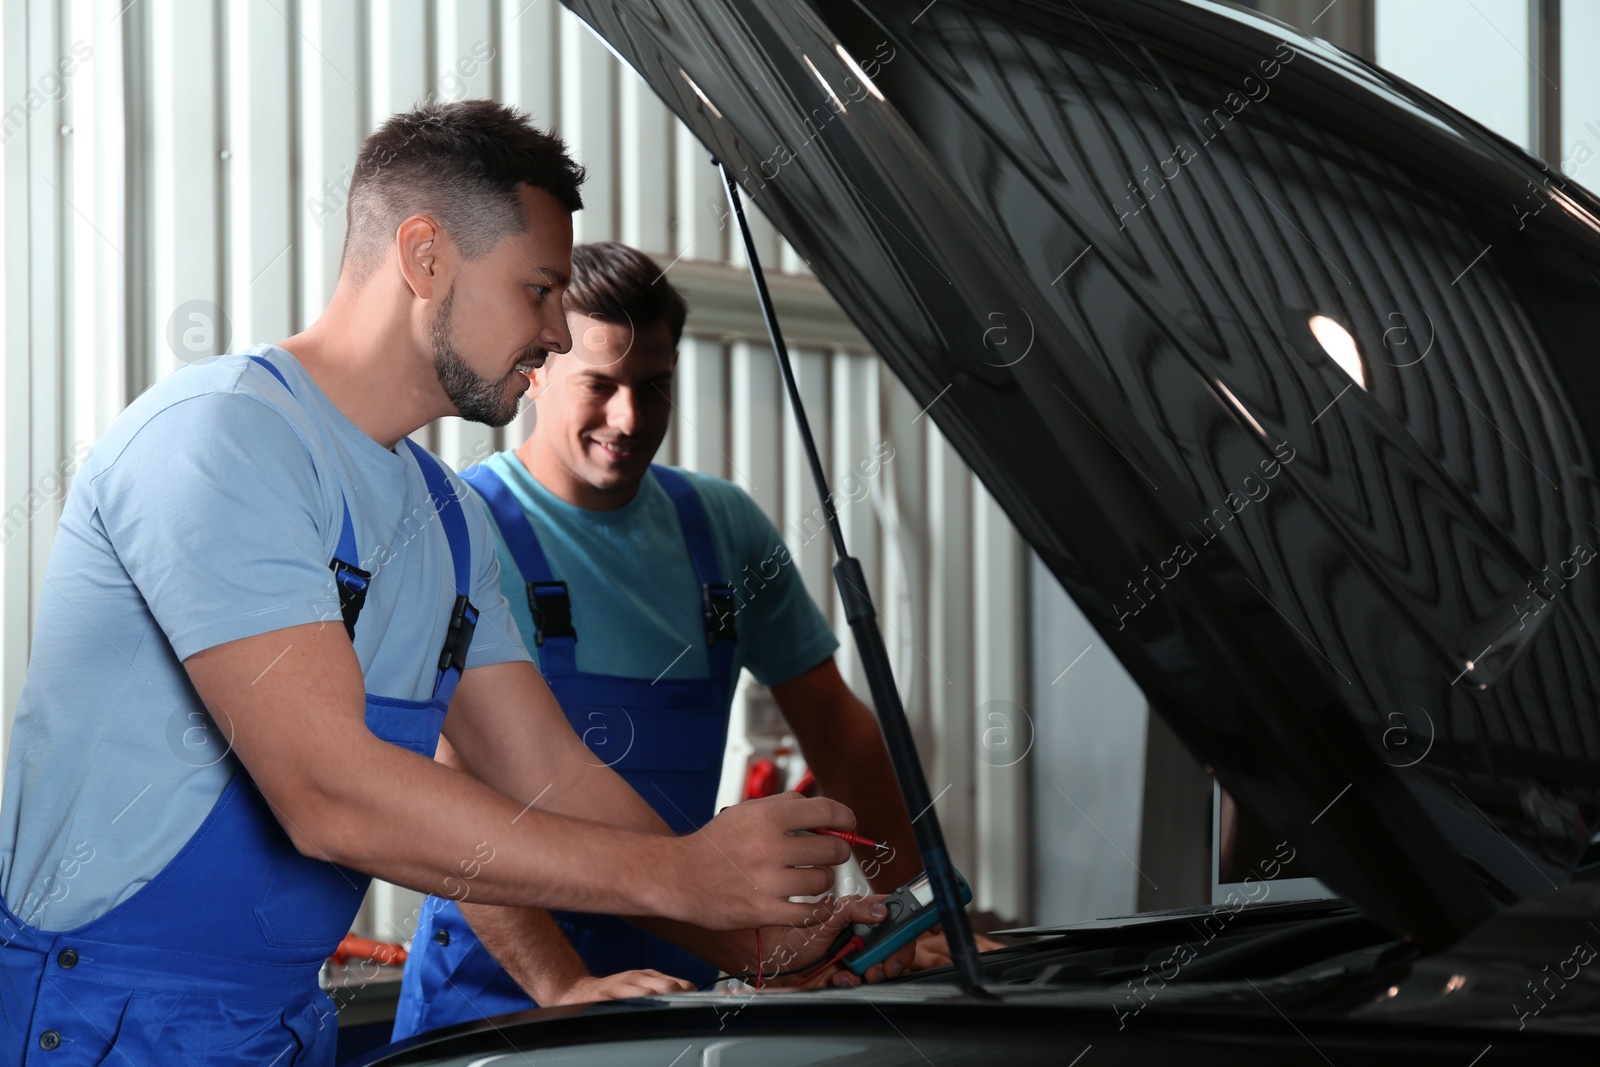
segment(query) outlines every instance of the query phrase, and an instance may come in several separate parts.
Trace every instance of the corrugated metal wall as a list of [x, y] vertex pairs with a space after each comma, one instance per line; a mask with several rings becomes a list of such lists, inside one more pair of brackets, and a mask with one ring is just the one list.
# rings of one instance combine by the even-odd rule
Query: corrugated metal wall
[[[806, 520], [816, 507], [742, 261], [723, 225], [721, 188], [701, 146], [582, 23], [551, 0], [75, 0], [59, 9], [40, 0], [8, 0], [2, 17], [4, 101], [25, 100], [47, 70], [74, 69], [45, 90], [4, 143], [4, 507], [3, 686], [7, 733], [25, 668], [29, 627], [63, 492], [40, 478], [98, 435], [129, 399], [213, 341], [233, 348], [291, 335], [316, 317], [334, 286], [343, 236], [343, 199], [360, 139], [387, 115], [423, 98], [497, 97], [556, 127], [590, 170], [576, 239], [620, 238], [655, 253], [692, 303], [666, 460], [728, 477], [746, 488], [785, 532], [802, 575], [841, 635], [845, 677], [867, 691], [830, 581], [831, 548]], [[1026, 764], [1001, 768], [979, 759], [985, 728], [975, 710], [995, 700], [1026, 704], [1025, 551], [1003, 515], [770, 225], [751, 215], [782, 311], [828, 466], [840, 487], [853, 469], [860, 488], [842, 513], [848, 539], [877, 590], [887, 638], [956, 860], [974, 881], [979, 905], [1018, 919], [1028, 916]], [[521, 440], [524, 418], [499, 432], [449, 418], [417, 436], [457, 466]], [[366, 917], [377, 934], [402, 937], [411, 901], [399, 893], [376, 898]], [[858, 472], [886, 442], [895, 457], [868, 479]]]

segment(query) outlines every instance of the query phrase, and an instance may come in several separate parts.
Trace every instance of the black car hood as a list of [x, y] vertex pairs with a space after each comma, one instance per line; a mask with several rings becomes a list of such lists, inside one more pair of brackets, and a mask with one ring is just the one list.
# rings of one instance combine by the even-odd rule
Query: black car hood
[[[1600, 777], [1600, 582], [1594, 484], [1600, 333], [1600, 204], [1443, 104], [1325, 44], [1224, 6], [1164, 0], [1034, 2], [671, 0], [631, 3], [568, 0], [734, 173], [934, 419], [1171, 725], [1241, 803], [1373, 920], [1426, 946], [1455, 942], [1505, 902], [1544, 892], [1567, 877], [1594, 832]], [[1348, 372], [1312, 334], [1312, 316], [1332, 318], [1354, 341]]]

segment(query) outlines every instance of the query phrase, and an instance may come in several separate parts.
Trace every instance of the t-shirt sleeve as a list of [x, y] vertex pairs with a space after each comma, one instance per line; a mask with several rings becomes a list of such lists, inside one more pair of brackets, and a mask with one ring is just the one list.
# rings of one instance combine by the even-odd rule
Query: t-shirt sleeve
[[483, 501], [452, 473], [451, 479], [459, 496], [467, 520], [472, 555], [473, 575], [471, 601], [480, 613], [467, 658], [468, 668], [512, 661], [529, 662], [532, 658], [527, 651], [504, 592], [496, 539]]
[[700, 481], [703, 497], [714, 495], [729, 529], [737, 558], [734, 570], [736, 590], [754, 575], [764, 583], [757, 594], [741, 605], [736, 616], [738, 639], [744, 650], [744, 664], [760, 684], [773, 685], [788, 681], [822, 663], [838, 649], [839, 642], [807, 590], [779, 531], [759, 506], [743, 491], [730, 483], [707, 480]]
[[137, 431], [114, 461], [93, 479], [94, 506], [113, 549], [180, 661], [210, 647], [274, 630], [340, 616], [337, 593], [328, 563], [332, 553], [326, 498], [307, 445], [280, 413], [246, 394], [218, 393], [188, 398], [158, 413]]

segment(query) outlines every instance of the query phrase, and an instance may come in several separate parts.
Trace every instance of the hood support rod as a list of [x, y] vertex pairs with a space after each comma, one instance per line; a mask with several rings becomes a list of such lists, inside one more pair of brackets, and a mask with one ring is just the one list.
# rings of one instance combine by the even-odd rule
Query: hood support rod
[[849, 554], [758, 255], [742, 205], [739, 187], [726, 166], [715, 160], [723, 179], [731, 208], [739, 229], [764, 319], [837, 556], [833, 574], [858, 651], [889, 752], [908, 810], [919, 813], [912, 826], [933, 892], [959, 984], [967, 994], [988, 998], [970, 923], [962, 903], [959, 886], [946, 847], [877, 620], [876, 611], [859, 561]]

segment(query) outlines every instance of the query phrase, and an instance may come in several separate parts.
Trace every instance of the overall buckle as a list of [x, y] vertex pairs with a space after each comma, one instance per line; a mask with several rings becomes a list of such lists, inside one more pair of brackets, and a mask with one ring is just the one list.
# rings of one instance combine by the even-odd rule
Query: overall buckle
[[702, 588], [703, 616], [709, 645], [713, 646], [722, 640], [737, 641], [737, 634], [734, 619], [736, 613], [734, 593], [734, 586], [730, 583], [706, 583]]
[[343, 624], [350, 639], [354, 640], [355, 628], [369, 588], [372, 574], [335, 557], [329, 565], [334, 574]]
[[530, 612], [534, 623], [536, 647], [541, 647], [547, 639], [569, 637], [576, 643], [577, 634], [572, 622], [571, 605], [567, 584], [563, 581], [527, 582], [526, 588]]
[[457, 596], [452, 612], [448, 630], [438, 665], [440, 672], [453, 667], [459, 672], [464, 671], [468, 650], [471, 644], [479, 614], [465, 594]]

